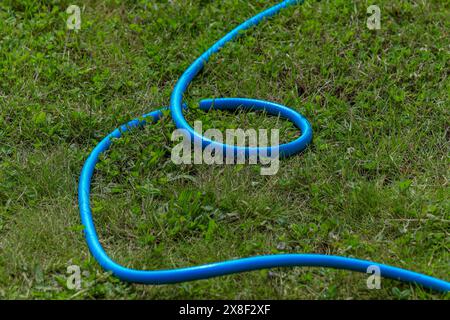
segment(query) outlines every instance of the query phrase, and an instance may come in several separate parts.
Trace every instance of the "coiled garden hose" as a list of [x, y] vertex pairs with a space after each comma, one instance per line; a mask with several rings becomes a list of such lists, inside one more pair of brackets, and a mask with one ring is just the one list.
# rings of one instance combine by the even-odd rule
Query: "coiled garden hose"
[[[119, 138], [125, 131], [150, 123], [156, 123], [168, 108], [164, 108], [152, 112], [130, 122], [113, 131], [96, 146], [86, 161], [82, 170], [79, 182], [79, 207], [86, 240], [92, 255], [104, 269], [111, 272], [117, 277], [125, 281], [150, 284], [165, 284], [196, 280], [236, 273], [267, 268], [301, 266], [338, 268], [366, 273], [369, 267], [374, 266], [378, 267], [380, 271], [380, 276], [417, 284], [424, 287], [440, 291], [450, 291], [450, 283], [428, 276], [399, 268], [370, 261], [338, 256], [315, 254], [287, 254], [265, 255], [176, 269], [143, 271], [126, 268], [113, 261], [106, 253], [100, 243], [95, 229], [90, 206], [90, 186], [95, 167], [101, 154], [110, 147], [114, 138]], [[177, 83], [171, 96], [170, 109], [173, 120], [177, 128], [186, 130], [189, 134], [191, 139], [198, 139], [204, 147], [212, 144], [226, 151], [243, 152], [248, 156], [254, 152], [262, 151], [258, 148], [242, 147], [223, 144], [207, 139], [196, 132], [187, 122], [183, 115], [183, 111], [186, 107], [183, 103], [183, 95], [194, 78], [200, 71], [212, 55], [217, 52], [228, 42], [232, 40], [245, 30], [276, 14], [282, 9], [295, 4], [301, 4], [304, 0], [286, 0], [260, 13], [242, 24], [233, 30], [215, 44], [197, 59], [183, 74]], [[292, 142], [279, 146], [279, 155], [283, 158], [299, 152], [306, 148], [312, 138], [312, 130], [308, 121], [296, 111], [281, 105], [269, 102], [251, 99], [235, 98], [212, 99], [200, 101], [200, 108], [206, 110], [211, 108], [218, 109], [233, 109], [240, 108], [265, 111], [270, 114], [279, 115], [292, 121], [301, 131], [301, 136]], [[274, 145], [266, 150], [270, 153]]]

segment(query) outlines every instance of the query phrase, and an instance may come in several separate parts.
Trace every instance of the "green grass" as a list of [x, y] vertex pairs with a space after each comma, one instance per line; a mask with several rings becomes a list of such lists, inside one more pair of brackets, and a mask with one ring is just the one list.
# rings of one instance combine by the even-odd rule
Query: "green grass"
[[[214, 57], [191, 86], [185, 99], [190, 105], [189, 120], [202, 119], [206, 127], [281, 127], [284, 142], [296, 134], [288, 122], [253, 114], [204, 113], [193, 108], [199, 99], [211, 97], [248, 97], [280, 102], [301, 112], [313, 123], [314, 143], [303, 153], [282, 161], [277, 176], [262, 177], [257, 166], [176, 166], [170, 161], [171, 133], [174, 128], [169, 115], [160, 123], [132, 133], [117, 141], [103, 158], [94, 177], [92, 197], [94, 217], [102, 243], [113, 258], [127, 266], [142, 269], [172, 268], [252, 255], [287, 252], [337, 254], [383, 262], [449, 280], [450, 269], [449, 140], [449, 55], [450, 5], [448, 1], [359, 1], [329, 0], [292, 7], [229, 45]], [[77, 180], [84, 161], [97, 142], [121, 123], [168, 104], [173, 86], [187, 66], [216, 40], [238, 24], [278, 1], [270, 0], [173, 1], [84, 1], [81, 32], [66, 31], [66, 9], [73, 1], [2, 0], [0, 10], [0, 298], [92, 298], [160, 299], [171, 298], [380, 299], [446, 299], [450, 297], [415, 286], [383, 279], [381, 291], [366, 289], [367, 275], [321, 268], [273, 269], [175, 285], [153, 286], [126, 284], [104, 272], [91, 256], [83, 239], [77, 205]], [[83, 277], [83, 291], [66, 289], [67, 266], [77, 264], [90, 275]], [[366, 28], [366, 8], [375, 3], [382, 9], [382, 30], [372, 32]]]

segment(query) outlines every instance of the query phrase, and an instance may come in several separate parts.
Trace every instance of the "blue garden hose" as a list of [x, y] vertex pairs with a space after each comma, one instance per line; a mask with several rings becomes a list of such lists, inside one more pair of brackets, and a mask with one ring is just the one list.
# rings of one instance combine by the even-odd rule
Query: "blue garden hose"
[[[407, 270], [370, 261], [338, 256], [315, 254], [283, 254], [258, 256], [177, 269], [147, 271], [130, 269], [116, 263], [107, 255], [100, 243], [95, 229], [90, 206], [90, 186], [95, 167], [99, 160], [99, 156], [110, 147], [114, 138], [119, 138], [126, 131], [149, 123], [156, 123], [168, 108], [164, 108], [152, 112], [130, 122], [113, 131], [96, 146], [87, 159], [82, 170], [79, 182], [79, 205], [81, 218], [87, 243], [92, 254], [102, 267], [124, 281], [151, 284], [165, 284], [196, 280], [236, 273], [268, 268], [297, 266], [326, 267], [355, 271], [366, 273], [369, 267], [376, 266], [380, 269], [380, 276], [416, 284], [427, 288], [445, 292], [450, 291], [450, 283], [432, 277]], [[183, 116], [183, 111], [186, 107], [183, 103], [183, 95], [194, 78], [200, 71], [212, 55], [218, 51], [228, 42], [234, 39], [243, 31], [276, 14], [282, 9], [291, 5], [303, 3], [303, 0], [287, 0], [264, 11], [245, 22], [233, 30], [215, 44], [202, 55], [186, 70], [177, 83], [172, 93], [170, 107], [171, 115], [177, 128], [186, 130], [193, 141], [200, 141], [203, 147], [213, 144], [224, 151], [241, 152], [248, 156], [255, 152], [261, 152], [260, 148], [242, 147], [222, 144], [208, 139], [195, 132]], [[301, 136], [292, 142], [279, 146], [279, 153], [283, 158], [302, 151], [312, 141], [312, 130], [308, 121], [296, 111], [281, 105], [270, 102], [251, 99], [237, 98], [224, 98], [212, 100], [204, 100], [199, 103], [202, 110], [217, 109], [229, 110], [240, 108], [265, 111], [270, 114], [279, 115], [292, 121], [301, 130]], [[266, 152], [270, 153], [274, 147], [267, 147]]]

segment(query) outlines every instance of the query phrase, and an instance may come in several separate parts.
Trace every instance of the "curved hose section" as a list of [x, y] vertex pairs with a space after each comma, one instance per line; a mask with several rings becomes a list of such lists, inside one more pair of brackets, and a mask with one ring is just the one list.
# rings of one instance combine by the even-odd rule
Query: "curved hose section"
[[[337, 256], [316, 254], [285, 254], [257, 256], [184, 268], [163, 270], [137, 270], [124, 267], [113, 261], [106, 253], [101, 245], [96, 232], [90, 205], [90, 187], [93, 174], [100, 155], [112, 145], [112, 139], [121, 137], [123, 133], [131, 129], [151, 123], [155, 123], [161, 118], [167, 107], [152, 112], [130, 122], [115, 130], [103, 139], [93, 150], [83, 166], [79, 182], [79, 207], [86, 240], [90, 250], [94, 257], [104, 269], [111, 272], [119, 278], [126, 281], [150, 284], [164, 284], [203, 279], [230, 274], [268, 268], [302, 266], [337, 268], [366, 273], [369, 267], [376, 266], [380, 269], [380, 275], [384, 277], [417, 284], [427, 288], [442, 291], [450, 291], [450, 283], [436, 278], [391, 266], [369, 261]], [[293, 122], [301, 130], [301, 136], [295, 140], [286, 144], [264, 148], [241, 147], [223, 144], [207, 139], [196, 132], [187, 122], [183, 115], [183, 111], [186, 107], [183, 103], [183, 95], [192, 80], [200, 71], [211, 56], [227, 43], [239, 35], [241, 31], [245, 30], [257, 24], [266, 18], [275, 15], [282, 9], [291, 5], [303, 3], [303, 0], [287, 0], [255, 16], [233, 30], [211, 47], [186, 70], [177, 83], [172, 93], [170, 107], [171, 115], [177, 128], [184, 129], [189, 133], [190, 138], [201, 142], [203, 147], [213, 144], [225, 151], [241, 152], [248, 156], [255, 152], [272, 152], [274, 147], [278, 149], [280, 156], [286, 157], [301, 151], [312, 141], [312, 130], [308, 121], [297, 112], [287, 107], [271, 102], [241, 98], [223, 98], [213, 100], [209, 99], [200, 101], [200, 108], [204, 110], [214, 109], [231, 110], [239, 108], [262, 111], [283, 117]]]

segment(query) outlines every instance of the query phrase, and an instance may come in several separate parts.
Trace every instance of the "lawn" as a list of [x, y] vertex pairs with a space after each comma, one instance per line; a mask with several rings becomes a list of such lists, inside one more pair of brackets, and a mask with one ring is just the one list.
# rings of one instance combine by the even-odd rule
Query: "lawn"
[[[174, 268], [253, 255], [277, 253], [318, 253], [350, 256], [385, 263], [450, 280], [449, 124], [450, 98], [450, 1], [403, 0], [351, 1], [308, 1], [303, 6], [292, 6], [225, 47], [193, 82], [186, 96], [189, 123], [200, 118], [208, 128], [280, 128], [282, 141], [288, 141], [299, 134], [289, 122], [255, 113], [202, 112], [195, 107], [200, 99], [214, 97], [249, 97], [277, 102], [298, 110], [310, 120], [314, 131], [314, 143], [301, 154], [282, 160], [275, 176], [261, 176], [257, 165], [175, 165], [171, 160], [173, 122], [168, 114], [160, 123], [136, 130], [116, 142], [98, 165], [92, 188], [92, 203], [95, 222], [103, 245], [112, 258], [126, 266], [142, 269]], [[168, 104], [175, 82], [194, 59], [235, 26], [279, 1], [269, 0], [77, 1], [1, 0], [0, 5], [0, 299], [107, 299], [179, 299], [184, 298], [219, 299], [450, 299], [449, 294], [440, 294], [413, 285], [382, 279], [381, 290], [369, 290], [366, 285], [367, 274], [320, 268], [291, 268], [264, 270], [181, 284], [157, 286], [124, 283], [102, 270], [92, 257], [84, 240], [77, 202], [77, 184], [82, 165], [96, 143], [120, 124]], [[66, 30], [68, 5], [77, 3], [81, 8], [81, 31]], [[366, 8], [373, 3], [381, 7], [381, 30], [368, 30]], [[77, 265], [83, 273], [81, 290], [68, 289], [66, 282], [70, 265]]]

